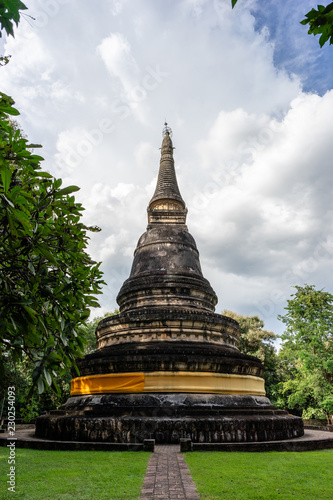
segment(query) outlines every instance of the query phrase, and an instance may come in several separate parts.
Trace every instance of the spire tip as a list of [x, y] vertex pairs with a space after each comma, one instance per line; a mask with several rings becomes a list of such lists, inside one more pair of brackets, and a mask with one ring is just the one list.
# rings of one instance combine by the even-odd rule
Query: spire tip
[[172, 137], [172, 130], [168, 125], [166, 121], [165, 121], [163, 130], [162, 131], [162, 136], [165, 137], [166, 135], [170, 135], [168, 136]]

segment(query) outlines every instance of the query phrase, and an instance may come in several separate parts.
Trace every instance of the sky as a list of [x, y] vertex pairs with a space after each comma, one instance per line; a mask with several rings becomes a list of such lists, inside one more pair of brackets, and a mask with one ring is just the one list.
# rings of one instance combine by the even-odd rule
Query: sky
[[163, 125], [166, 119], [173, 132], [174, 155], [179, 186], [188, 209], [187, 225], [198, 246], [203, 273], [218, 295], [217, 313], [226, 309], [245, 315], [257, 314], [264, 320], [266, 328], [281, 335], [284, 326], [276, 317], [282, 313], [296, 285], [310, 284], [333, 293], [332, 163], [333, 159], [333, 46], [319, 47], [318, 37], [309, 36], [300, 22], [316, 3], [310, 0], [239, 0], [233, 11], [228, 0], [25, 0], [28, 9], [13, 37], [2, 37], [0, 53], [12, 55], [9, 65], [1, 68], [0, 89], [13, 97], [20, 112], [18, 121], [31, 142], [43, 145], [43, 169], [63, 180], [63, 186], [75, 184], [81, 188], [75, 198], [85, 206], [84, 222], [101, 227], [101, 233], [91, 233], [89, 252], [96, 261], [101, 261], [107, 285], [99, 299], [102, 308], [92, 312], [95, 317], [117, 308], [116, 297], [123, 282], [129, 276], [136, 244], [147, 225], [146, 209], [154, 191], [158, 172]]

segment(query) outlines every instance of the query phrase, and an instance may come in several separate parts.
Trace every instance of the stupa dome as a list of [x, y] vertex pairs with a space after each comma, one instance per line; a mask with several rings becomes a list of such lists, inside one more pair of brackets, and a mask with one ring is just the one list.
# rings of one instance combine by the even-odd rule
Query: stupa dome
[[117, 298], [121, 313], [102, 319], [96, 330], [97, 350], [77, 362], [81, 375], [72, 380], [71, 396], [55, 417], [38, 417], [36, 425], [36, 436], [66, 440], [139, 442], [152, 437], [161, 443], [179, 442], [180, 438], [189, 437], [195, 442], [252, 441], [283, 439], [300, 436], [303, 432], [302, 420], [274, 408], [265, 396], [264, 379], [264, 367], [259, 359], [240, 352], [237, 346], [240, 329], [238, 323], [231, 318], [215, 313], [216, 294], [202, 273], [197, 246], [186, 225], [187, 210], [179, 189], [175, 171], [170, 127], [165, 126], [160, 165], [156, 188], [148, 207], [148, 227], [137, 243], [130, 275], [121, 288]]

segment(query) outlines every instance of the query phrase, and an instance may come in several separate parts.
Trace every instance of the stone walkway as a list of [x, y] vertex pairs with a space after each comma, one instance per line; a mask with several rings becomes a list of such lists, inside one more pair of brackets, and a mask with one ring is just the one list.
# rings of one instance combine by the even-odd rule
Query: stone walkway
[[183, 455], [179, 451], [179, 445], [157, 445], [149, 461], [141, 493], [140, 500], [178, 500], [182, 499], [191, 500], [198, 500], [200, 498], [193, 481]]

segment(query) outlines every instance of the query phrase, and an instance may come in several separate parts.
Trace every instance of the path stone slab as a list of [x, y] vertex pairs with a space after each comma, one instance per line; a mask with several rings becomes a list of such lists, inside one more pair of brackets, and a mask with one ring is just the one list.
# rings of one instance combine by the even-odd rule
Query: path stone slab
[[179, 451], [179, 445], [161, 445], [155, 447], [155, 452], [150, 459], [147, 470], [141, 493], [140, 500], [155, 500], [159, 499], [164, 500], [199, 500], [199, 496], [189, 470], [183, 456]]

